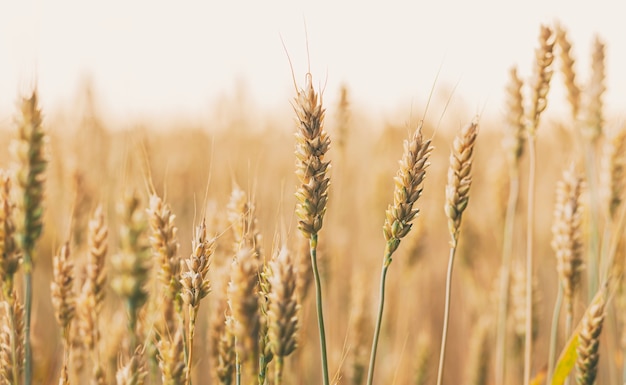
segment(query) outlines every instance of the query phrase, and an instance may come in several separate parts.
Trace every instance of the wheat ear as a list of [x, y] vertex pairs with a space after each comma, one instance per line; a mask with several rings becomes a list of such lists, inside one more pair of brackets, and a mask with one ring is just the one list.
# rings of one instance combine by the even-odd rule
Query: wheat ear
[[595, 381], [598, 368], [600, 336], [602, 330], [605, 313], [605, 308], [607, 299], [605, 289], [601, 289], [603, 293], [595, 298], [581, 321], [582, 327], [578, 336], [579, 340], [579, 344], [577, 348], [576, 373], [576, 381], [578, 385], [593, 385]]
[[64, 350], [63, 369], [65, 372], [69, 364], [69, 356], [71, 344], [70, 326], [75, 314], [75, 308], [76, 298], [72, 287], [74, 280], [73, 263], [70, 259], [70, 255], [69, 242], [66, 242], [61, 248], [59, 252], [53, 257], [53, 279], [51, 285], [51, 289], [52, 303], [54, 308], [57, 321], [62, 330]]

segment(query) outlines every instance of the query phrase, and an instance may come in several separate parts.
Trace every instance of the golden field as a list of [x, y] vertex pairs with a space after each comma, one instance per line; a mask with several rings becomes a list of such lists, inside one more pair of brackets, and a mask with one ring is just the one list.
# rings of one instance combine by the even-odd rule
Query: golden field
[[[520, 75], [524, 86], [505, 85], [509, 99], [500, 101], [502, 116], [484, 116], [463, 110], [446, 110], [445, 100], [428, 106], [423, 117], [402, 117], [377, 127], [364, 106], [353, 105], [349, 85], [337, 91], [339, 103], [325, 106], [316, 86], [317, 73], [293, 91], [294, 117], [272, 116], [252, 120], [243, 108], [222, 111], [223, 121], [203, 124], [175, 124], [162, 130], [151, 130], [149, 121], [122, 127], [109, 127], [89, 89], [72, 116], [52, 115], [37, 105], [34, 91], [15, 104], [15, 120], [0, 127], [6, 150], [0, 154], [0, 167], [5, 170], [0, 191], [3, 300], [0, 336], [0, 379], [3, 383], [194, 384], [366, 384], [375, 328], [380, 327], [373, 384], [436, 384], [444, 316], [447, 271], [451, 249], [454, 259], [443, 384], [521, 384], [528, 375], [533, 384], [559, 383], [559, 356], [574, 335], [572, 383], [597, 384], [623, 384], [625, 327], [623, 280], [623, 182], [625, 126], [602, 114], [602, 94], [611, 79], [604, 79], [603, 46], [598, 42], [591, 79], [574, 79], [565, 35], [543, 28], [533, 73]], [[549, 82], [565, 82], [571, 106], [580, 106], [572, 114], [550, 115]], [[532, 257], [532, 322], [530, 362], [526, 363], [526, 265]], [[317, 304], [323, 308], [327, 357], [321, 359]], [[317, 254], [322, 301], [316, 299], [310, 252]], [[377, 322], [382, 266], [386, 280], [382, 322]], [[560, 285], [566, 296], [554, 329], [553, 315]], [[513, 180], [519, 181], [519, 198], [506, 214]], [[24, 323], [29, 324], [32, 359], [25, 359]], [[460, 140], [475, 118], [478, 129], [476, 139]], [[575, 192], [559, 182], [572, 166]], [[265, 378], [257, 377], [265, 355], [272, 355]], [[572, 290], [571, 317], [567, 315], [567, 287]], [[321, 123], [310, 137], [298, 130]], [[554, 362], [549, 363], [550, 341], [555, 340]], [[510, 248], [510, 267], [502, 260]], [[22, 305], [33, 312], [29, 323]], [[506, 318], [500, 317], [506, 297]], [[511, 144], [524, 147], [517, 154]], [[32, 276], [26, 272], [32, 258]], [[32, 289], [32, 302], [24, 300]]]

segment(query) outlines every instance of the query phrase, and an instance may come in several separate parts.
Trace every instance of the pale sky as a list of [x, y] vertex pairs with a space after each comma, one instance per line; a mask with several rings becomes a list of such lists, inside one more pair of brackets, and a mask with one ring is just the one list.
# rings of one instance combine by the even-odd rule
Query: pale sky
[[[326, 85], [326, 103], [332, 103], [342, 82], [348, 83], [354, 101], [375, 111], [408, 110], [426, 99], [438, 72], [439, 78], [435, 91], [447, 93], [456, 83], [455, 100], [464, 100], [471, 107], [495, 114], [501, 113], [503, 92], [509, 68], [516, 64], [524, 77], [529, 77], [540, 24], [559, 20], [568, 29], [581, 80], [586, 80], [591, 43], [596, 33], [607, 43], [608, 109], [621, 111], [626, 103], [626, 41], [626, 25], [619, 1], [609, 0], [587, 1], [502, 1], [488, 0], [466, 1], [370, 1], [204, 0], [106, 0], [0, 0], [0, 117], [10, 114], [20, 90], [37, 78], [43, 105], [50, 109], [73, 104], [82, 79], [91, 76], [100, 100], [108, 112], [119, 118], [156, 114], [202, 116], [221, 97], [235, 94], [237, 85], [246, 85], [252, 101], [267, 110], [288, 104], [293, 92], [290, 68], [281, 41], [281, 36], [293, 62], [297, 82], [302, 83], [307, 69], [305, 19], [307, 25], [312, 74], [318, 83]], [[553, 104], [562, 103], [563, 96], [557, 92], [551, 96]]]

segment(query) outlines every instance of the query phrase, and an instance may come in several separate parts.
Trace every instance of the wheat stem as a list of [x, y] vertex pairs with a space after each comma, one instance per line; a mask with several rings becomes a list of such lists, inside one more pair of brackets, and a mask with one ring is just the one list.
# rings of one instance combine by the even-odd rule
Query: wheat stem
[[453, 267], [456, 250], [456, 242], [454, 242], [450, 248], [448, 266], [446, 278], [446, 288], [444, 314], [444, 320], [442, 337], [437, 379], [437, 385], [443, 385], [443, 372], [445, 365], [445, 360], [447, 336], [449, 321], [449, 317], [451, 294], [452, 277]]

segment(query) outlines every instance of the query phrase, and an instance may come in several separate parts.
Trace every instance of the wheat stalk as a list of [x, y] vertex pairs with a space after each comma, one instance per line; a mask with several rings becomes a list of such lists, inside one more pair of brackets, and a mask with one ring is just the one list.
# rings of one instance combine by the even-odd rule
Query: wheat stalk
[[402, 158], [399, 163], [400, 167], [394, 179], [395, 186], [394, 191], [394, 201], [386, 211], [386, 217], [383, 227], [383, 234], [386, 241], [380, 285], [380, 296], [377, 317], [370, 358], [367, 384], [371, 385], [373, 380], [376, 356], [384, 306], [386, 274], [392, 261], [392, 255], [397, 249], [401, 241], [411, 230], [412, 222], [419, 214], [419, 210], [415, 205], [422, 193], [424, 180], [429, 163], [429, 157], [433, 149], [430, 139], [424, 139], [422, 132], [422, 124], [421, 122], [409, 140], [404, 140], [404, 150]]
[[32, 359], [30, 330], [31, 326], [32, 288], [32, 275], [34, 267], [33, 255], [36, 243], [43, 231], [43, 208], [45, 173], [48, 161], [44, 151], [47, 138], [42, 125], [42, 115], [38, 103], [38, 96], [37, 91], [33, 90], [30, 96], [23, 98], [20, 103], [20, 112], [16, 119], [17, 131], [17, 138], [13, 143], [13, 153], [17, 163], [15, 181], [20, 190], [20, 196], [17, 202], [20, 217], [17, 223], [19, 243], [23, 253], [22, 267], [24, 272], [25, 300], [25, 328], [24, 332], [25, 348], [25, 359], [24, 380], [25, 385], [32, 385]]
[[300, 181], [300, 185], [295, 194], [297, 202], [296, 213], [299, 219], [298, 226], [305, 238], [309, 239], [311, 261], [316, 289], [316, 306], [320, 344], [323, 384], [329, 385], [329, 381], [325, 330], [324, 323], [321, 285], [317, 263], [317, 254], [318, 232], [321, 230], [326, 209], [330, 179], [327, 174], [331, 163], [324, 159], [330, 145], [330, 139], [323, 127], [325, 110], [322, 105], [321, 97], [315, 92], [312, 83], [312, 77], [310, 73], [306, 75], [306, 84], [304, 89], [299, 90], [293, 106], [296, 114], [298, 129], [296, 133], [296, 175]]
[[446, 290], [442, 339], [438, 371], [437, 385], [441, 385], [443, 381], [448, 326], [450, 306], [452, 275], [455, 254], [457, 248], [461, 222], [463, 213], [467, 207], [469, 200], [469, 193], [472, 180], [471, 172], [473, 160], [473, 153], [475, 142], [478, 132], [478, 118], [476, 117], [472, 122], [462, 127], [454, 140], [450, 158], [446, 188], [445, 187], [446, 199], [444, 208], [448, 221], [448, 230], [451, 238], [447, 277], [446, 282]]

